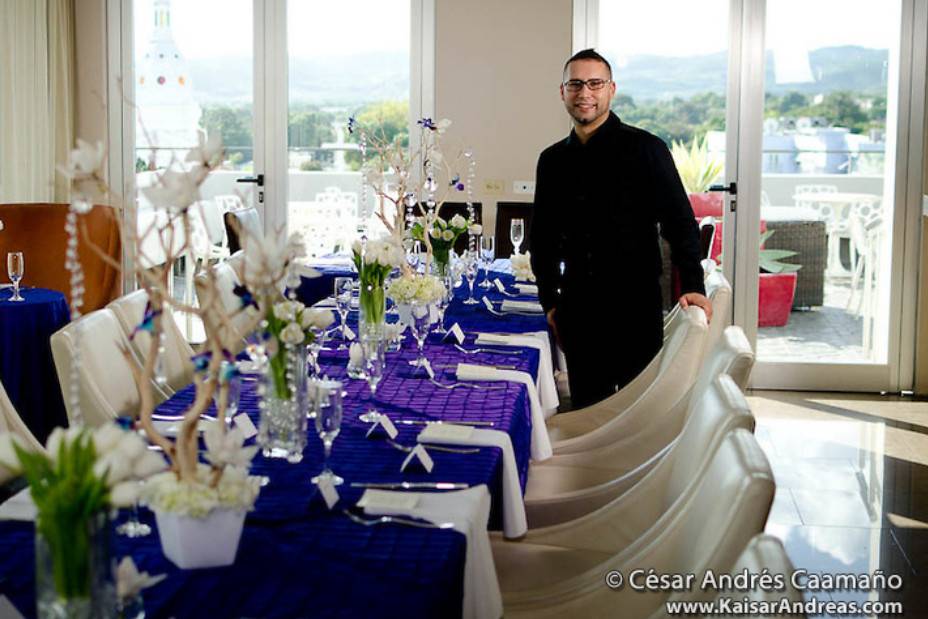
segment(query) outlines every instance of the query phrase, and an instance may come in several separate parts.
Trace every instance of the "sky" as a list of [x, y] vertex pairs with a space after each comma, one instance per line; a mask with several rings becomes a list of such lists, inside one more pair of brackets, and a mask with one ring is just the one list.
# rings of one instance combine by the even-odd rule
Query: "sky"
[[[652, 54], [664, 56], [683, 56], [707, 54], [727, 50], [729, 0], [649, 0], [645, 2], [625, 0], [599, 0], [600, 24], [599, 47], [621, 62], [623, 57], [642, 54]], [[850, 44], [874, 48], [885, 48], [898, 40], [900, 0], [767, 0], [766, 48], [774, 49], [788, 45], [807, 49]]]
[[[292, 57], [320, 57], [332, 52], [404, 51], [409, 48], [410, 12], [408, 0], [292, 0], [288, 1], [289, 47]], [[173, 0], [171, 4], [172, 28], [178, 48], [186, 58], [204, 58], [222, 56], [251, 56], [253, 33], [252, 0]], [[153, 0], [135, 0], [133, 7], [136, 27], [135, 38], [136, 53], [143, 52], [152, 29]]]

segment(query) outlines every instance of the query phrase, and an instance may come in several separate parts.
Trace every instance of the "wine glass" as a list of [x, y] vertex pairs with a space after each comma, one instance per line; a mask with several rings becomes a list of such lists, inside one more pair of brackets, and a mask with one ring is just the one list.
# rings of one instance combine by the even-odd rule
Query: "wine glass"
[[474, 287], [474, 283], [477, 276], [477, 272], [479, 267], [477, 257], [474, 252], [469, 251], [465, 253], [464, 263], [465, 261], [465, 269], [464, 274], [469, 287], [469, 296], [463, 303], [467, 305], [474, 305], [479, 303], [474, 297], [473, 291]]
[[510, 233], [510, 239], [513, 245], [515, 254], [519, 254], [521, 245], [524, 239], [524, 220], [521, 218], [514, 218], [511, 220]]
[[312, 376], [317, 378], [321, 373], [321, 369], [318, 361], [320, 352], [324, 346], [326, 333], [325, 329], [315, 328], [310, 329], [313, 337], [311, 342], [305, 346], [306, 359]]
[[481, 257], [485, 272], [485, 277], [480, 286], [485, 289], [491, 289], [492, 285], [489, 280], [489, 269], [495, 258], [495, 237], [492, 235], [482, 235], [480, 241]]
[[7, 255], [7, 266], [9, 278], [13, 284], [13, 296], [8, 300], [16, 302], [24, 301], [24, 299], [20, 294], [19, 287], [19, 283], [24, 274], [24, 260], [22, 252], [9, 252]]
[[433, 330], [436, 333], [443, 336], [448, 332], [444, 327], [444, 319], [445, 313], [450, 303], [452, 296], [451, 290], [453, 285], [453, 281], [452, 276], [448, 275], [441, 278], [444, 289], [436, 304], [438, 315], [437, 327]]
[[430, 329], [431, 317], [430, 304], [414, 302], [410, 306], [410, 324], [408, 325], [417, 343], [418, 357], [413, 363], [417, 368], [422, 367], [427, 367], [429, 363], [424, 353], [424, 343]]
[[308, 387], [316, 410], [315, 423], [316, 430], [322, 440], [324, 448], [324, 457], [323, 470], [310, 481], [317, 485], [325, 480], [329, 480], [333, 486], [341, 485], [345, 480], [333, 472], [328, 465], [334, 441], [340, 431], [343, 409], [343, 395], [341, 382], [332, 380], [313, 380]]
[[364, 355], [365, 374], [371, 393], [371, 406], [369, 410], [360, 416], [361, 420], [368, 423], [374, 423], [379, 417], [380, 413], [376, 410], [374, 402], [376, 395], [376, 390], [378, 385], [382, 378], [385, 364], [385, 344], [382, 338], [369, 337], [365, 337], [362, 342], [362, 346]]
[[334, 281], [336, 306], [340, 317], [340, 330], [342, 337], [342, 342], [338, 345], [338, 350], [347, 350], [347, 319], [351, 305], [353, 285], [353, 281], [351, 277], [336, 277]]

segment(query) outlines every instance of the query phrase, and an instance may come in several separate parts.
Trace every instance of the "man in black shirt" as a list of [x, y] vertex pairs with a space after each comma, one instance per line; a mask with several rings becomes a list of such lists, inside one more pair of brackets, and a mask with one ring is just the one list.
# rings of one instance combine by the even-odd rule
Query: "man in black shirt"
[[532, 264], [539, 286], [539, 296], [550, 325], [566, 355], [572, 403], [576, 409], [606, 398], [637, 375], [662, 347], [663, 320], [659, 279], [662, 268], [658, 231], [671, 245], [672, 261], [679, 271], [682, 287], [681, 306], [698, 305], [711, 317], [711, 302], [705, 297], [697, 223], [666, 144], [654, 135], [621, 122], [608, 108], [616, 89], [609, 63], [593, 50], [580, 51], [566, 62], [560, 93], [574, 126], [569, 136], [542, 151], [537, 165], [534, 216], [531, 232]]

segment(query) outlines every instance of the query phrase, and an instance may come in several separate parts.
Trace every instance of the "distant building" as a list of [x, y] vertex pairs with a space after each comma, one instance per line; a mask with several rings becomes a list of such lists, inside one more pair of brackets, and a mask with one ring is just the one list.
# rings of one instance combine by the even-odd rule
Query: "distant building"
[[171, 0], [154, 0], [152, 17], [154, 26], [146, 51], [137, 66], [135, 94], [137, 107], [136, 140], [138, 157], [157, 168], [166, 167], [174, 158], [183, 159], [186, 151], [197, 144], [197, 129], [202, 110], [193, 97], [193, 89], [188, 66], [175, 43], [171, 27]]

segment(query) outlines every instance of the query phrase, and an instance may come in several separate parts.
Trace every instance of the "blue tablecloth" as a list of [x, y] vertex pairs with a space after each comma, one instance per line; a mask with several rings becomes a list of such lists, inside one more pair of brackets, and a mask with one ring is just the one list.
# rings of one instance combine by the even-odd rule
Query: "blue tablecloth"
[[24, 302], [11, 302], [12, 288], [0, 289], [0, 379], [18, 413], [41, 442], [55, 426], [67, 426], [67, 418], [50, 349], [50, 336], [69, 322], [69, 309], [64, 295], [60, 292], [37, 288], [21, 289]]
[[[176, 569], [161, 553], [157, 534], [141, 540], [118, 539], [117, 555], [131, 554], [141, 569], [170, 576], [144, 594], [149, 617], [460, 617], [463, 592], [464, 536], [454, 531], [388, 526], [365, 527], [352, 522], [338, 510], [327, 511], [309, 478], [321, 469], [322, 445], [312, 433], [302, 462], [296, 464], [256, 457], [252, 472], [271, 477], [247, 519], [235, 565], [225, 568], [185, 571]], [[377, 439], [364, 438], [368, 426], [356, 419], [370, 404], [367, 383], [345, 379], [347, 353], [331, 350], [320, 355], [325, 374], [346, 381], [347, 395], [342, 430], [334, 445], [331, 466], [348, 481], [454, 481], [488, 485], [493, 501], [491, 527], [499, 525], [501, 504], [501, 455], [497, 448], [481, 448], [478, 454], [452, 454], [433, 451], [434, 473], [400, 473], [399, 468], [406, 454]], [[433, 385], [407, 363], [417, 355], [410, 337], [399, 353], [389, 353], [386, 373], [377, 391], [376, 408], [394, 418], [493, 421], [495, 429], [508, 432], [511, 438], [524, 491], [530, 451], [531, 416], [525, 387], [514, 383], [488, 383], [503, 388], [484, 390], [465, 388], [447, 390]], [[0, 588], [26, 616], [34, 615], [32, 525], [0, 522]], [[448, 367], [460, 362], [512, 365], [537, 376], [540, 357], [534, 348], [521, 348], [522, 354], [464, 354], [432, 337], [425, 351], [444, 383], [455, 379]], [[466, 329], [497, 332], [543, 330], [543, 316], [500, 318], [463, 304], [458, 297], [449, 309], [447, 325], [456, 320]], [[181, 412], [192, 400], [192, 388], [186, 388], [158, 408], [161, 413]], [[239, 408], [258, 421], [257, 403], [253, 383], [245, 383]], [[341, 486], [341, 506], [354, 504], [364, 490]], [[411, 446], [420, 427], [400, 425], [398, 441]], [[143, 519], [154, 525], [153, 516], [143, 509]]]

